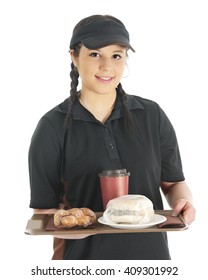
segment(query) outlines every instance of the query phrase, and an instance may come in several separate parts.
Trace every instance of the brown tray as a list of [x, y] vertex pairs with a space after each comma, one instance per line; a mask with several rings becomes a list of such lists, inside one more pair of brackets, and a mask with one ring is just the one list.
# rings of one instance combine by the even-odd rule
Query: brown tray
[[[109, 226], [101, 224], [97, 221], [95, 225], [85, 228], [60, 229], [55, 229], [55, 227], [50, 225], [52, 218], [53, 220], [53, 215], [41, 214], [35, 214], [28, 220], [27, 225], [25, 230], [25, 234], [32, 235], [56, 235], [69, 233], [78, 234], [101, 234], [124, 233], [147, 232], [158, 232], [175, 231], [179, 231], [184, 230], [188, 228], [188, 226], [183, 219], [181, 215], [177, 217], [171, 217], [171, 210], [158, 210], [154, 212], [157, 214], [162, 215], [167, 217], [167, 221], [171, 222], [165, 222], [159, 225], [155, 225], [151, 227], [147, 228], [135, 229], [119, 229], [113, 228]], [[102, 216], [103, 212], [96, 212], [97, 219]], [[159, 226], [163, 225], [163, 227]]]

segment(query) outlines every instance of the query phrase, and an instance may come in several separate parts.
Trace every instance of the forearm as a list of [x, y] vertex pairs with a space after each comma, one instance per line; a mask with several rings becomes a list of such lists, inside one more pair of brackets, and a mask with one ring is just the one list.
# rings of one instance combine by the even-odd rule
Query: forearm
[[55, 212], [59, 209], [64, 209], [64, 204], [62, 203], [60, 203], [58, 208], [43, 209], [33, 209], [34, 214], [55, 214]]
[[190, 225], [195, 219], [195, 215], [196, 211], [193, 205], [193, 199], [192, 194], [184, 180], [183, 182], [177, 182], [173, 183], [167, 182], [163, 182], [161, 183], [161, 187], [166, 198], [170, 206], [173, 210], [172, 209], [172, 214], [173, 216], [177, 216], [181, 213], [183, 216], [186, 222]]
[[184, 199], [188, 201], [192, 204], [193, 204], [193, 199], [192, 194], [185, 181], [181, 181], [183, 182], [179, 182], [171, 183], [163, 182], [161, 185], [163, 192], [171, 208], [172, 208], [179, 199]]
[[34, 214], [53, 214], [59, 209], [53, 208], [49, 209], [33, 209]]

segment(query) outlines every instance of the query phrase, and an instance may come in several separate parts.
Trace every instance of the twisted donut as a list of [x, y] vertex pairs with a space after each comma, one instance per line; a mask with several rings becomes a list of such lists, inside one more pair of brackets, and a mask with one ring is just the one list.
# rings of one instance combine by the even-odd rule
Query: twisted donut
[[85, 207], [81, 208], [72, 208], [68, 210], [57, 210], [54, 215], [54, 225], [58, 228], [72, 228], [77, 226], [78, 227], [86, 227], [95, 223], [96, 221], [96, 216], [94, 212], [90, 209]]

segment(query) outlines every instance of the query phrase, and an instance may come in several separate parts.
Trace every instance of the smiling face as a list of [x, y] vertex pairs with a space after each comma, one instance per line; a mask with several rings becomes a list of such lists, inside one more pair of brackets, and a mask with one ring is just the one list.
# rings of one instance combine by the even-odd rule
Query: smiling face
[[121, 79], [125, 68], [125, 64], [127, 55], [126, 52], [126, 48], [118, 45], [112, 45], [94, 50], [88, 49], [84, 46], [81, 47], [80, 52], [78, 57], [76, 57], [73, 50], [70, 53], [74, 64], [77, 68], [82, 82], [82, 89], [81, 91], [86, 93], [88, 92], [100, 94], [104, 94], [115, 93], [115, 90]]

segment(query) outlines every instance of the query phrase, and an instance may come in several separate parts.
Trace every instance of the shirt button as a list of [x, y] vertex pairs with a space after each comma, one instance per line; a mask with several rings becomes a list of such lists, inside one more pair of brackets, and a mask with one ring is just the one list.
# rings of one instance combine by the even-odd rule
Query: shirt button
[[114, 149], [114, 145], [112, 143], [108, 144], [110, 145], [110, 149]]

